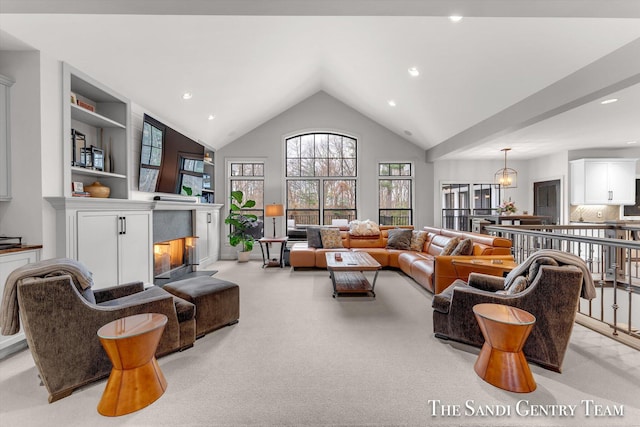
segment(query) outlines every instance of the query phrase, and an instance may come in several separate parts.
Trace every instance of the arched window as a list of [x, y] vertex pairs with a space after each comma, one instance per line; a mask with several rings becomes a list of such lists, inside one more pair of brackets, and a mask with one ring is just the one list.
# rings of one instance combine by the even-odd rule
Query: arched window
[[333, 133], [320, 132], [296, 135], [286, 139], [286, 198], [287, 218], [295, 220], [295, 224], [313, 224], [318, 225], [331, 224], [334, 219], [345, 219], [349, 221], [357, 218], [356, 204], [357, 162], [357, 141], [354, 137]]

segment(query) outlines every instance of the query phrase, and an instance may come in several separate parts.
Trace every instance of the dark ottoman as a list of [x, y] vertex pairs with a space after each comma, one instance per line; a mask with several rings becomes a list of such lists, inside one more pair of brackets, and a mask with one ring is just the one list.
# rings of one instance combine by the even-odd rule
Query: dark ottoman
[[162, 288], [176, 296], [195, 304], [196, 335], [197, 339], [205, 334], [224, 326], [237, 323], [239, 318], [239, 286], [231, 282], [214, 278], [209, 276], [201, 276], [168, 283]]

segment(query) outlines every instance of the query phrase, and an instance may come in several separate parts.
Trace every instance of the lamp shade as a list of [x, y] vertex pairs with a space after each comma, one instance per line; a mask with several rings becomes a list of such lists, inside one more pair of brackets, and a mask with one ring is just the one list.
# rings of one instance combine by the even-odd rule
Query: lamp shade
[[282, 204], [272, 204], [265, 206], [265, 216], [268, 217], [275, 217], [284, 216], [284, 209]]

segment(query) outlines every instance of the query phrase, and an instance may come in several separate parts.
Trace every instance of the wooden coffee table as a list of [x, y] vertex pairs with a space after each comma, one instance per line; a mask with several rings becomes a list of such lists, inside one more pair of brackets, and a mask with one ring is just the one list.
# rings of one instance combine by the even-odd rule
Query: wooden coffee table
[[108, 416], [119, 416], [136, 411], [152, 403], [162, 395], [167, 387], [167, 382], [155, 358], [155, 352], [167, 322], [167, 318], [164, 314], [146, 313], [126, 317], [110, 322], [99, 329], [97, 333], [102, 344], [113, 365], [108, 381], [97, 409], [100, 414]]
[[[327, 269], [330, 273], [333, 286], [333, 296], [334, 298], [341, 294], [355, 294], [362, 293], [371, 294], [375, 299], [375, 285], [377, 278], [378, 272], [382, 267], [372, 256], [365, 252], [326, 252]], [[371, 284], [367, 279], [363, 273], [365, 271], [376, 271]], [[342, 259], [336, 259], [336, 254], [340, 255]]]
[[473, 311], [485, 339], [483, 346], [474, 367], [475, 372], [484, 380], [497, 387], [514, 392], [530, 392], [536, 390], [536, 384], [522, 349], [536, 321], [535, 317], [529, 312], [514, 307], [498, 304], [485, 303], [474, 305]]

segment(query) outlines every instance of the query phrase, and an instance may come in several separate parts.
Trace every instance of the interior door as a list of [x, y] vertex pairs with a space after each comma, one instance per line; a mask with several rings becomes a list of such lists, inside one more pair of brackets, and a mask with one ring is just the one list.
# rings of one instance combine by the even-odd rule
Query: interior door
[[560, 224], [560, 180], [553, 180], [551, 181], [538, 182], [534, 183], [534, 215], [547, 216], [551, 217], [551, 224]]

